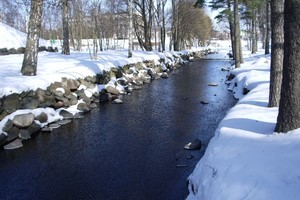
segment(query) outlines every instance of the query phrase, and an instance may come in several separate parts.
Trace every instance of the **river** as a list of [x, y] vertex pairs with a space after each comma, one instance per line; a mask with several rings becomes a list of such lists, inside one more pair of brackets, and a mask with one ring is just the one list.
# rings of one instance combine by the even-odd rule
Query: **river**
[[[85, 200], [89, 199], [110, 200], [184, 200], [188, 194], [186, 179], [192, 172], [195, 166], [204, 153], [206, 147], [220, 121], [225, 115], [227, 110], [233, 106], [236, 102], [224, 83], [226, 74], [221, 68], [230, 66], [228, 61], [208, 61], [200, 60], [186, 65], [179, 69], [173, 71], [168, 79], [155, 80], [150, 84], [144, 85], [142, 89], [134, 91], [131, 96], [124, 96], [124, 104], [101, 104], [81, 119], [75, 119], [70, 123], [59, 128], [50, 133], [41, 133], [31, 140], [24, 142], [24, 147], [14, 150], [0, 150], [0, 199], [11, 200]], [[196, 138], [201, 139], [203, 145], [201, 150], [188, 151], [183, 149], [185, 144]], [[219, 86], [207, 86], [211, 82], [216, 82]], [[209, 104], [202, 104], [201, 101], [207, 101]]]

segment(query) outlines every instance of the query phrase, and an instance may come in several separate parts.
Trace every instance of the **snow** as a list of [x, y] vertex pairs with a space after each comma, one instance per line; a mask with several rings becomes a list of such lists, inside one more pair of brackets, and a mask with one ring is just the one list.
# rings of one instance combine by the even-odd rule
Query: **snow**
[[[0, 41], [0, 48], [8, 48], [6, 49], [14, 48], [25, 47], [26, 45], [27, 34], [17, 30], [1, 22], [0, 23], [0, 36], [1, 34]], [[47, 41], [42, 39], [40, 41], [40, 46], [47, 46]]]
[[[134, 50], [132, 59], [127, 57], [129, 51], [125, 50], [120, 50], [116, 51], [107, 51], [99, 52], [97, 60], [91, 60], [89, 52], [72, 52], [71, 55], [63, 55], [59, 53], [39, 52], [38, 57], [37, 76], [22, 76], [21, 72], [20, 72], [24, 55], [18, 54], [4, 56], [0, 56], [0, 98], [15, 93], [21, 93], [25, 91], [34, 90], [39, 88], [44, 90], [52, 83], [61, 81], [62, 77], [73, 79], [84, 78], [87, 76], [94, 76], [102, 73], [105, 71], [109, 71], [113, 68], [121, 67], [128, 64], [132, 64], [145, 61], [146, 60], [153, 60], [155, 64], [160, 64], [159, 60], [162, 59], [168, 60], [169, 64], [172, 64], [173, 60], [169, 59], [175, 56], [180, 57], [179, 54], [185, 54], [191, 51], [175, 52], [167, 52], [163, 53], [154, 51], [149, 52]], [[0, 48], [12, 48], [25, 47], [27, 35], [8, 26], [0, 22]], [[62, 109], [54, 110], [51, 108], [40, 108], [33, 110], [19, 110], [7, 116], [2, 120], [0, 122], [0, 131], [8, 120], [13, 118], [17, 114], [33, 113], [36, 116], [43, 112], [48, 115], [48, 121], [40, 126], [42, 127], [48, 124], [63, 119], [58, 113]], [[101, 91], [106, 86], [102, 85], [98, 85], [94, 88], [87, 88], [81, 84], [78, 89], [85, 89], [85, 94], [90, 98], [93, 94], [93, 93]], [[74, 114], [78, 112], [76, 105], [68, 108], [66, 110]], [[47, 46], [48, 42], [42, 39], [41, 39], [39, 44]], [[116, 78], [114, 78], [108, 84], [114, 85]], [[125, 89], [118, 85], [117, 89], [122, 91]], [[63, 92], [62, 87], [57, 90]]]
[[[230, 109], [225, 117], [220, 123], [213, 137], [208, 146], [204, 156], [198, 163], [193, 172], [189, 177], [189, 189], [190, 193], [186, 200], [222, 200], [226, 199], [235, 200], [241, 199], [246, 200], [264, 200], [268, 199], [277, 200], [287, 199], [291, 200], [300, 198], [300, 171], [297, 166], [300, 166], [300, 129], [294, 130], [286, 134], [274, 132], [278, 112], [278, 108], [268, 108], [270, 57], [258, 54], [247, 58], [245, 63], [238, 69], [232, 71], [236, 76], [231, 82], [229, 87], [234, 93], [235, 97], [240, 99], [234, 107]], [[242, 87], [251, 90], [247, 95], [242, 95]], [[233, 87], [236, 82], [238, 87]]]
[[[234, 200], [238, 199], [249, 200], [266, 200], [299, 199], [300, 193], [300, 155], [300, 128], [286, 134], [274, 133], [278, 108], [267, 108], [269, 88], [269, 77], [270, 57], [262, 55], [251, 55], [245, 51], [245, 62], [240, 69], [236, 69], [231, 72], [237, 76], [230, 82], [229, 88], [234, 92], [234, 96], [240, 100], [227, 114], [218, 127], [214, 136], [210, 142], [204, 155], [189, 178], [189, 193], [188, 200]], [[14, 93], [18, 93], [39, 88], [44, 89], [53, 82], [60, 81], [62, 77], [77, 79], [90, 75], [91, 76], [112, 68], [152, 59], [156, 62], [162, 58], [171, 62], [170, 57], [178, 54], [174, 51], [165, 53], [134, 51], [134, 58], [127, 59], [127, 51], [107, 51], [99, 53], [99, 60], [91, 60], [88, 53], [81, 53], [73, 52], [69, 57], [58, 53], [49, 53], [45, 52], [39, 53], [37, 72], [37, 76], [30, 77], [22, 76], [20, 72], [23, 55], [0, 56], [0, 97]], [[0, 48], [8, 48], [25, 46], [26, 35], [0, 23]], [[48, 121], [40, 127], [63, 118], [58, 114], [61, 109], [55, 110], [51, 108], [39, 108], [32, 110], [19, 110], [4, 118], [0, 123], [0, 130], [8, 119], [12, 119], [18, 114], [32, 113], [36, 116], [43, 112], [48, 115]], [[103, 89], [105, 85], [99, 85], [95, 88], [85, 91], [89, 96], [95, 91]], [[215, 48], [220, 48], [224, 52], [231, 43], [225, 42]], [[70, 106], [67, 111], [74, 113], [78, 112], [75, 106]], [[251, 90], [247, 95], [243, 95], [243, 87]], [[236, 82], [238, 86], [234, 88]]]

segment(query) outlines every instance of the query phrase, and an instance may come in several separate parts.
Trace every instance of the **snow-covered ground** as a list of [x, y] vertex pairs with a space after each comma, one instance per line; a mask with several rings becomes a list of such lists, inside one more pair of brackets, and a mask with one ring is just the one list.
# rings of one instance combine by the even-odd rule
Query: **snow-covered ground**
[[[278, 134], [273, 132], [275, 126], [278, 109], [267, 107], [269, 87], [269, 75], [270, 57], [257, 54], [250, 57], [248, 52], [247, 57], [241, 68], [232, 71], [237, 77], [231, 81], [229, 88], [233, 90], [235, 97], [240, 98], [239, 102], [230, 110], [219, 125], [214, 138], [210, 142], [204, 155], [189, 178], [189, 186], [190, 194], [187, 200], [238, 200], [242, 199], [257, 200], [266, 200], [299, 199], [300, 193], [300, 153], [300, 129], [284, 134]], [[89, 75], [93, 75], [103, 70], [149, 59], [157, 60], [171, 55], [167, 53], [134, 51], [134, 58], [128, 59], [126, 51], [108, 51], [99, 53], [99, 60], [91, 61], [88, 53], [73, 53], [69, 57], [58, 53], [39, 53], [37, 76], [31, 77], [21, 76], [20, 72], [23, 55], [0, 56], [0, 96], [39, 88], [44, 88], [54, 81], [60, 81], [61, 77], [74, 78], [79, 78]], [[0, 48], [8, 48], [24, 46], [26, 35], [12, 29], [0, 23]], [[53, 122], [62, 117], [51, 108], [40, 108], [33, 111], [25, 110], [16, 111], [13, 115], [31, 112], [37, 115], [42, 112], [47, 112], [50, 117], [47, 123]], [[216, 47], [223, 50], [231, 43], [226, 42]], [[251, 91], [246, 96], [242, 95], [244, 86]], [[0, 122], [0, 128], [8, 118], [12, 120], [13, 114]], [[236, 82], [239, 87], [233, 87]]]
[[[295, 130], [286, 134], [280, 133], [274, 133], [275, 126], [278, 112], [278, 108], [268, 108], [270, 57], [258, 54], [248, 58], [241, 68], [232, 71], [236, 76], [229, 85], [229, 89], [233, 90], [234, 96], [240, 99], [234, 108], [230, 109], [225, 117], [221, 122], [208, 146], [204, 156], [197, 165], [194, 171], [189, 178], [189, 189], [190, 193], [187, 200], [226, 200], [281, 200], [285, 199], [294, 200], [299, 199], [300, 195], [300, 129]], [[246, 96], [242, 95], [244, 87], [251, 90]], [[237, 83], [237, 87], [233, 86]]]

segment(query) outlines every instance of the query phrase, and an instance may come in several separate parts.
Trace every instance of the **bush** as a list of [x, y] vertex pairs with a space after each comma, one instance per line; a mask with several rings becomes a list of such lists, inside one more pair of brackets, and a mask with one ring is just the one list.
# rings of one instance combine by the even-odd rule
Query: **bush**
[[24, 54], [26, 49], [25, 47], [21, 47], [17, 49], [17, 53], [22, 54]]
[[40, 46], [39, 48], [39, 52], [46, 51], [47, 50], [45, 46]]
[[16, 49], [15, 48], [11, 48], [8, 50], [8, 54], [17, 54], [18, 53]]
[[8, 55], [9, 53], [8, 54], [8, 49], [6, 48], [0, 48], [0, 55]]

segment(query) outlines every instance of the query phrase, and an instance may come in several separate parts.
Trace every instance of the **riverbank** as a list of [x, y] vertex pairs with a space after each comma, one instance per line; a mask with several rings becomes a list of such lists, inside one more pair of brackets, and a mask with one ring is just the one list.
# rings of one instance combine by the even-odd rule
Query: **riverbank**
[[239, 99], [239, 102], [231, 109], [220, 123], [215, 133], [215, 135], [211, 140], [203, 157], [199, 162], [189, 178], [189, 193], [188, 200], [222, 200], [226, 199], [235, 200], [239, 199], [250, 200], [263, 200], [267, 199], [278, 200], [286, 199], [295, 200], [299, 198], [300, 192], [300, 173], [298, 167], [300, 164], [299, 154], [300, 148], [300, 129], [288, 132], [287, 134], [278, 133], [274, 133], [275, 126], [278, 112], [278, 108], [271, 108], [267, 107], [268, 103], [270, 67], [270, 55], [257, 54], [247, 58], [241, 68], [230, 71], [232, 80], [228, 82], [230, 91], [231, 89], [235, 98]]
[[127, 51], [109, 51], [100, 53], [98, 60], [90, 60], [88, 53], [73, 53], [69, 56], [53, 53], [43, 52], [39, 54], [39, 60], [37, 70], [37, 76], [23, 76], [19, 73], [23, 55], [16, 55], [2, 56], [0, 63], [1, 76], [0, 95], [0, 129], [2, 130], [0, 134], [0, 144], [6, 149], [14, 149], [22, 146], [22, 141], [29, 139], [33, 135], [41, 130], [48, 132], [57, 127], [68, 122], [70, 119], [79, 117], [78, 113], [88, 112], [95, 107], [100, 102], [110, 101], [117, 104], [122, 103], [122, 95], [130, 94], [133, 90], [140, 89], [142, 85], [158, 78], [167, 78], [170, 71], [203, 54], [203, 49], [198, 50], [177, 52], [165, 52], [167, 53], [135, 51], [133, 58], [127, 58]]

